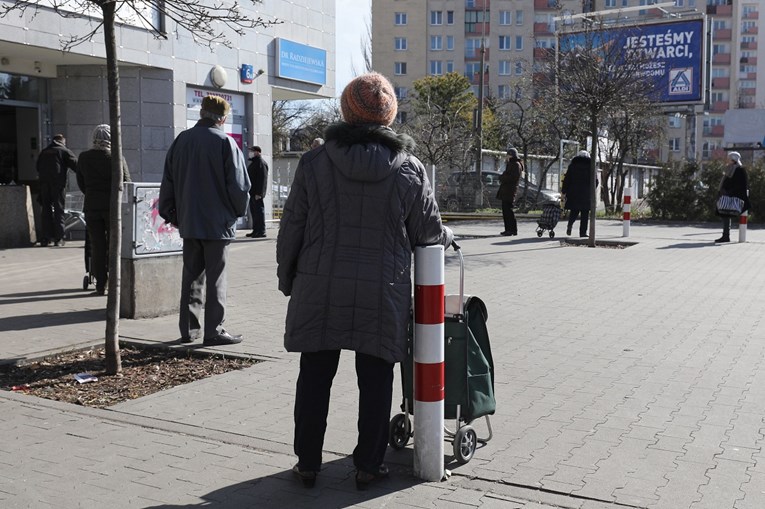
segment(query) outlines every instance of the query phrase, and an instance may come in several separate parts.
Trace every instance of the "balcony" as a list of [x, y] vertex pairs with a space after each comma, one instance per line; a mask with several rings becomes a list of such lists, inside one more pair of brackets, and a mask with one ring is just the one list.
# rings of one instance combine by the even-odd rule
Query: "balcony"
[[732, 29], [719, 29], [714, 32], [714, 36], [713, 36], [715, 41], [732, 41]]
[[759, 11], [752, 11], [743, 16], [743, 19], [750, 20], [755, 20], [759, 19]]
[[479, 23], [475, 23], [465, 22], [464, 26], [466, 35], [480, 35], [484, 34], [488, 37], [490, 34], [490, 22]]
[[724, 136], [724, 126], [722, 125], [715, 125], [711, 127], [709, 135], [709, 136], [716, 137], [720, 137]]
[[534, 6], [535, 10], [548, 10], [553, 11], [558, 10], [560, 6], [558, 0], [534, 0]]
[[548, 48], [535, 47], [533, 50], [533, 56], [534, 60], [552, 60], [554, 53], [554, 49]]
[[751, 26], [743, 31], [744, 34], [749, 35], [754, 35], [758, 34], [759, 30], [758, 31], [758, 26]]
[[740, 103], [739, 105], [739, 109], [754, 109], [756, 106], [756, 104], [754, 103]]
[[719, 77], [712, 79], [712, 88], [717, 89], [730, 89], [730, 77]]
[[729, 65], [731, 62], [731, 53], [718, 53], [713, 56], [712, 63], [718, 65]]
[[757, 63], [757, 57], [751, 56], [753, 57], [741, 57], [740, 59], [740, 63], [745, 64], [749, 64], [756, 65]]
[[742, 96], [755, 96], [756, 94], [756, 89], [754, 88], [743, 88], [739, 89], [739, 95]]
[[748, 50], [746, 49], [752, 50], [756, 50], [758, 46], [758, 44], [755, 40], [750, 42], [742, 42], [741, 45], [741, 49], [744, 50]]
[[550, 24], [546, 23], [534, 23], [533, 28], [534, 35], [550, 35], [553, 33], [551, 29]]
[[474, 0], [471, 2], [465, 2], [466, 9], [480, 10], [482, 11], [485, 9], [490, 10], [490, 0]]
[[712, 104], [710, 110], [713, 112], [718, 113], [722, 113], [728, 110], [729, 108], [729, 101], [718, 101], [713, 103]]
[[732, 16], [732, 5], [708, 5], [706, 11], [708, 15], [714, 15], [720, 17], [728, 17]]

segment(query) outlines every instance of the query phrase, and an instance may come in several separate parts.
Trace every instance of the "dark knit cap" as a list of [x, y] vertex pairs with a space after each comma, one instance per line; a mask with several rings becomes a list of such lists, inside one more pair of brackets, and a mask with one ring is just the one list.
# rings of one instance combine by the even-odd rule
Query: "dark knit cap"
[[392, 124], [397, 114], [397, 101], [393, 87], [385, 77], [378, 73], [372, 72], [353, 79], [345, 88], [341, 96], [341, 109], [344, 120], [350, 124], [372, 124], [388, 126]]
[[201, 106], [201, 109], [208, 112], [221, 117], [227, 116], [230, 111], [230, 106], [226, 100], [218, 96], [210, 95], [203, 98]]

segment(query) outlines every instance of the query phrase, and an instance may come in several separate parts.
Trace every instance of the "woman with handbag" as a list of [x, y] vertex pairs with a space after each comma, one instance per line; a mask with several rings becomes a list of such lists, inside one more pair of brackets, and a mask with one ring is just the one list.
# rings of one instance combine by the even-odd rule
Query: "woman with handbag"
[[730, 161], [721, 180], [719, 190], [717, 208], [717, 214], [722, 217], [723, 223], [723, 233], [721, 237], [715, 240], [716, 243], [730, 242], [730, 232], [731, 218], [737, 216], [750, 209], [748, 178], [747, 173], [741, 163], [741, 155], [737, 152], [730, 152], [728, 155]]

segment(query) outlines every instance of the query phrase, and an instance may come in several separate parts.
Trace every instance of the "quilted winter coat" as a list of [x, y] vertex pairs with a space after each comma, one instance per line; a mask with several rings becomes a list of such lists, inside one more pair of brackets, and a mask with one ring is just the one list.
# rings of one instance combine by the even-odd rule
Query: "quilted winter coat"
[[298, 165], [280, 224], [277, 242], [277, 254], [279, 289], [290, 298], [286, 320], [285, 349], [295, 352], [347, 349], [375, 356], [390, 362], [401, 362], [406, 356], [406, 339], [412, 295], [411, 272], [413, 248], [418, 245], [451, 245], [452, 233], [442, 226], [439, 211], [422, 163], [410, 153], [415, 144], [411, 138], [380, 126], [357, 126], [341, 123], [327, 129], [325, 144], [304, 154]]

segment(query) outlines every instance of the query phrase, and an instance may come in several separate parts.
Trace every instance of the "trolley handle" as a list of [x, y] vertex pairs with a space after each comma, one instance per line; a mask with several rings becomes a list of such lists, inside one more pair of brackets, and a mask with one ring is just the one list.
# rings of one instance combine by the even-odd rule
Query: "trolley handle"
[[456, 241], [452, 241], [451, 246], [459, 255], [460, 266], [459, 289], [459, 300], [461, 313], [464, 317], [464, 258], [462, 253], [461, 248]]

